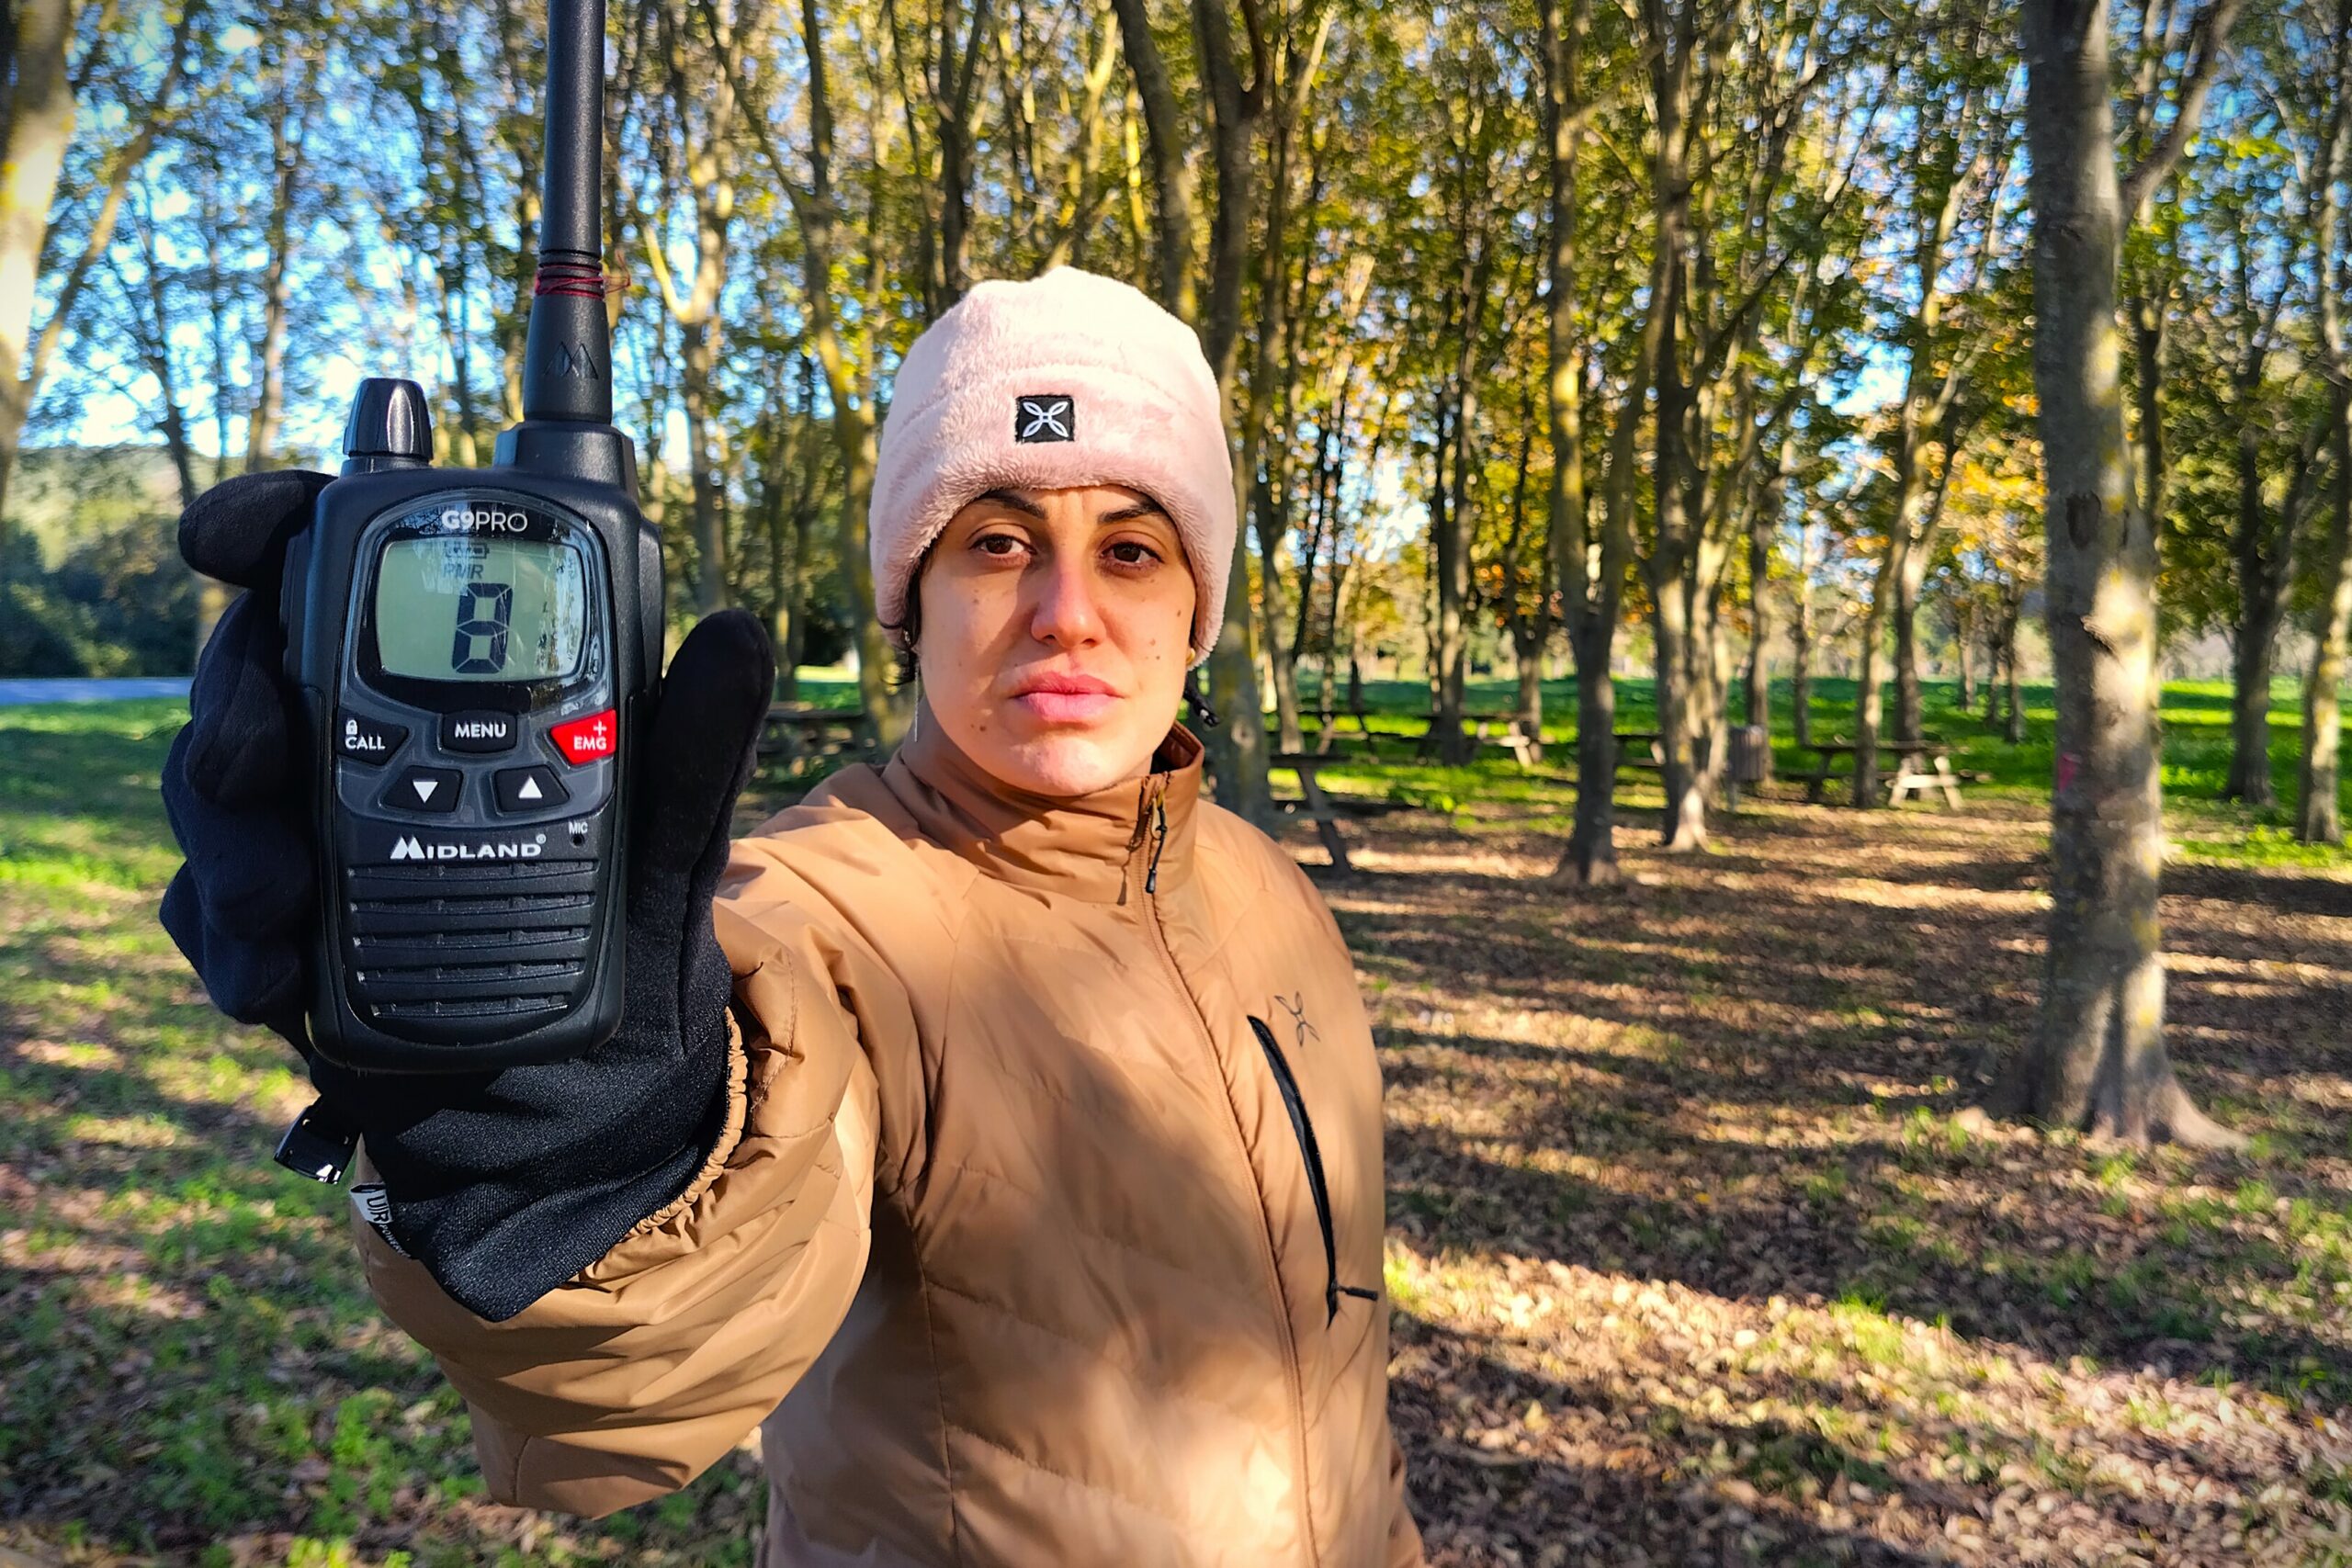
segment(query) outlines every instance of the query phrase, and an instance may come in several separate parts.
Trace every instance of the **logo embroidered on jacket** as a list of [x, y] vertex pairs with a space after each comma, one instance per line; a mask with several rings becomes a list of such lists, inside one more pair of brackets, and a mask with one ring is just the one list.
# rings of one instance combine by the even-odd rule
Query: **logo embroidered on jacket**
[[1304, 995], [1302, 990], [1293, 998], [1284, 998], [1278, 994], [1272, 999], [1294, 1019], [1295, 1044], [1303, 1052], [1310, 1037], [1319, 1042], [1319, 1032], [1304, 1015]]
[[1014, 438], [1017, 443], [1065, 442], [1075, 441], [1074, 398], [1064, 393], [1016, 396], [1014, 416]]

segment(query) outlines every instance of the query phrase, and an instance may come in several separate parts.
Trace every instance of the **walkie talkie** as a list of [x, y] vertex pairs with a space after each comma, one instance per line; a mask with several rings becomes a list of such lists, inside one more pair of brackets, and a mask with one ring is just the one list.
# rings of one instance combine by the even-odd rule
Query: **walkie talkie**
[[604, 17], [603, 0], [550, 0], [541, 239], [522, 372], [523, 421], [501, 434], [490, 468], [435, 469], [423, 390], [406, 379], [364, 381], [350, 413], [341, 475], [319, 495], [312, 523], [290, 543], [282, 599], [288, 668], [309, 720], [321, 901], [320, 940], [311, 959], [310, 1025], [315, 1048], [332, 1063], [371, 1072], [480, 1071], [577, 1055], [619, 1027], [630, 782], [662, 661], [662, 568], [657, 537], [637, 510], [634, 449], [611, 423], [609, 331], [600, 241]]

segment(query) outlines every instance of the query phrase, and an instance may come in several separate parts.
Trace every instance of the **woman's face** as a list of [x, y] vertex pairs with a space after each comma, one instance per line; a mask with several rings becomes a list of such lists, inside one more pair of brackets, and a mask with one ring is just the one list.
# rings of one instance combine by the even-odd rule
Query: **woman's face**
[[1046, 795], [1078, 796], [1142, 774], [1174, 718], [1189, 661], [1196, 588], [1174, 525], [1149, 498], [1122, 486], [992, 491], [962, 507], [927, 553], [915, 587], [920, 617], [916, 646], [926, 715], [968, 758], [1009, 786]]

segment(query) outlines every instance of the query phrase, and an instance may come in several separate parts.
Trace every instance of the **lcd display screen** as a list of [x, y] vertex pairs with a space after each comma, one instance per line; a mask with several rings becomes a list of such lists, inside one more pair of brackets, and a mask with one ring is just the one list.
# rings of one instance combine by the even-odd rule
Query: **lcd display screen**
[[569, 677], [579, 665], [586, 627], [586, 579], [582, 555], [570, 546], [526, 541], [435, 537], [398, 540], [385, 549], [379, 570], [374, 605], [379, 662], [388, 674], [435, 681], [534, 681]]

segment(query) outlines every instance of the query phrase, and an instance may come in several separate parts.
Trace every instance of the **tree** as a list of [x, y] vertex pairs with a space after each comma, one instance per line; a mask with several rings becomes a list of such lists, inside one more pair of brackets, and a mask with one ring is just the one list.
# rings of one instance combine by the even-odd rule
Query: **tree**
[[[2228, 151], [2199, 209], [2199, 228], [2217, 229], [2227, 264], [2222, 316], [2232, 331], [2228, 409], [2234, 430], [2236, 500], [2230, 541], [2237, 607], [2233, 631], [2233, 753], [2224, 795], [2256, 807], [2274, 804], [2268, 720], [2277, 642], [2308, 525], [2325, 496], [2330, 433], [2340, 421], [2336, 394], [2322, 378], [2275, 374], [2276, 358], [2328, 366], [2332, 355], [2324, 332], [2336, 220], [2339, 144], [2346, 129], [2342, 95], [2324, 92], [2317, 103], [2304, 103], [2301, 52], [2316, 40], [2297, 34], [2286, 17], [2264, 16], [2253, 31], [2257, 52], [2268, 55], [2277, 86], [2263, 119]], [[2301, 342], [2287, 316], [2292, 305], [2304, 321], [2321, 321], [2320, 342]], [[2331, 65], [2347, 46], [2339, 35], [2331, 51]]]
[[[1235, 389], [1247, 242], [1254, 197], [1250, 152], [1254, 132], [1269, 91], [1273, 65], [1261, 0], [1241, 0], [1252, 72], [1245, 84], [1236, 54], [1227, 0], [1193, 0], [1193, 15], [1203, 95], [1207, 104], [1216, 197], [1205, 262], [1205, 307], [1192, 280], [1193, 185], [1186, 163], [1187, 136], [1143, 0], [1115, 0], [1125, 51], [1137, 85], [1153, 151], [1161, 303], [1181, 318], [1196, 323], [1227, 412], [1229, 440], [1238, 433]], [[1238, 529], [1219, 640], [1208, 664], [1212, 705], [1230, 719], [1204, 736], [1221, 802], [1262, 827], [1274, 820], [1265, 777], [1267, 750], [1256, 670], [1256, 628], [1251, 605], [1248, 529]], [[1250, 476], [1236, 462], [1237, 512], [1245, 514]]]
[[2117, 277], [2124, 217], [2168, 170], [2193, 132], [2240, 0], [2209, 0], [2199, 14], [2198, 47], [2180, 82], [2174, 122], [2151, 156], [2120, 182], [2116, 163], [2106, 0], [2026, 0], [2022, 33], [2027, 69], [2036, 328], [2033, 356], [2046, 480], [2047, 622], [2056, 674], [2056, 772], [2052, 802], [2052, 903], [2040, 1021], [2030, 1044], [2008, 1063], [1993, 1103], [2058, 1126], [2082, 1126], [2137, 1142], [2161, 1138], [2210, 1145], [2235, 1140], [2198, 1109], [2178, 1081], [2165, 1046], [2156, 897], [2162, 853], [2161, 790], [2156, 750], [2155, 544], [2148, 515], [2138, 507], [2124, 430], [2116, 314]]
[[2335, 0], [2331, 8], [2316, 4], [2294, 7], [2295, 31], [2307, 39], [2333, 15], [2324, 36], [2329, 39], [2319, 100], [2327, 105], [2332, 164], [2318, 173], [2316, 299], [2322, 366], [2327, 381], [2330, 422], [2328, 434], [2335, 480], [2332, 521], [2320, 574], [2320, 607], [2312, 661], [2305, 683], [2296, 808], [2296, 835], [2305, 842], [2342, 843], [2338, 772], [2341, 725], [2338, 696], [2346, 674], [2347, 637], [2352, 637], [2352, 344], [2347, 344], [2346, 315], [2352, 305], [2352, 0]]
[[[99, 154], [92, 182], [96, 198], [76, 247], [51, 228], [75, 123], [77, 95], [99, 78], [108, 50], [121, 51], [131, 26], [111, 6], [104, 7], [74, 70], [68, 70], [68, 53], [80, 7], [71, 0], [26, 0], [7, 20], [13, 36], [0, 69], [9, 79], [0, 132], [0, 562], [6, 560], [6, 496], [31, 409], [83, 293], [111, 241], [130, 180], [170, 123], [184, 78], [184, 62], [193, 28], [201, 14], [199, 0], [183, 0], [165, 46], [157, 85], [144, 96], [127, 81], [118, 83], [128, 133]], [[53, 279], [57, 294], [39, 334], [31, 331], [40, 284]]]
[[[639, 224], [644, 256], [665, 306], [683, 332], [681, 388], [693, 502], [695, 608], [707, 615], [728, 604], [726, 505], [717, 375], [726, 327], [719, 311], [730, 255], [729, 232], [738, 198], [735, 167], [741, 104], [729, 72], [717, 71], [696, 45], [701, 37], [733, 39], [759, 22], [753, 0], [690, 0], [702, 7], [707, 29], [696, 28], [687, 3], [650, 7], [645, 16], [667, 94], [666, 114], [655, 137], [661, 181], [653, 193], [654, 219]], [[691, 217], [695, 268], [683, 292], [668, 262], [669, 224], [662, 220], [682, 193]]]
[[[1882, 716], [1880, 645], [1884, 627], [1893, 621], [1898, 694], [1894, 729], [1899, 740], [1917, 740], [1921, 722], [1916, 617], [1944, 493], [1967, 414], [1962, 397], [1993, 333], [1981, 321], [1946, 321], [1949, 304], [1977, 293], [1985, 285], [2001, 231], [2001, 200], [2009, 163], [2013, 115], [2007, 98], [2007, 60], [1987, 48], [1995, 18], [1985, 6], [1969, 5], [1926, 14], [1924, 47], [1911, 68], [1914, 118], [1901, 169], [1908, 229], [1911, 299], [1894, 334], [1906, 355], [1905, 383], [1887, 439], [1890, 465], [1885, 544], [1862, 633], [1852, 800], [1860, 808], [1880, 804], [1877, 750]], [[1952, 254], [1973, 220], [1969, 274], [1955, 276]]]

